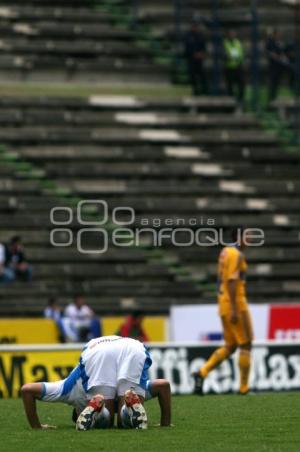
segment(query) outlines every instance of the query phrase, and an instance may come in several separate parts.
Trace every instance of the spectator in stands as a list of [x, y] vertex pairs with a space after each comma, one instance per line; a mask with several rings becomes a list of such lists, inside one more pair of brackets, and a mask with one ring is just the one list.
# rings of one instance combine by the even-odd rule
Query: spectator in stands
[[22, 243], [22, 240], [20, 236], [13, 236], [10, 241], [10, 242], [6, 248], [5, 262], [5, 266], [13, 272], [15, 278], [25, 281], [29, 282], [32, 278], [32, 269], [31, 265], [27, 261], [26, 257]]
[[62, 311], [56, 299], [57, 298], [52, 297], [50, 298], [49, 298], [47, 307], [44, 310], [44, 316], [45, 318], [54, 320], [58, 328], [59, 332], [59, 338], [60, 342], [65, 342], [65, 333], [62, 320]]
[[205, 70], [205, 60], [207, 55], [206, 50], [206, 40], [199, 18], [194, 18], [192, 22], [191, 28], [188, 32], [185, 37], [185, 54], [188, 68], [189, 76], [193, 91], [193, 95], [197, 96], [201, 94], [207, 94], [208, 92], [206, 71]]
[[96, 337], [100, 337], [102, 334], [101, 329], [101, 325], [99, 319], [95, 315], [94, 311], [85, 303], [83, 296], [79, 294], [75, 298], [74, 303], [69, 304], [66, 308], [64, 312], [63, 327], [68, 340], [74, 342], [84, 342]]
[[149, 339], [143, 328], [142, 324], [144, 317], [143, 313], [140, 311], [136, 311], [129, 315], [125, 321], [120, 327], [116, 334], [123, 337], [129, 337], [138, 340], [142, 342], [148, 342]]
[[225, 75], [227, 87], [227, 91], [230, 96], [235, 96], [238, 100], [241, 107], [243, 106], [244, 94], [245, 87], [244, 70], [244, 52], [242, 44], [234, 30], [230, 30], [227, 35], [224, 41], [225, 72]]
[[2, 282], [6, 283], [14, 281], [15, 277], [15, 273], [13, 269], [6, 267], [6, 246], [0, 243], [0, 282]]
[[273, 101], [277, 97], [278, 91], [282, 77], [284, 73], [289, 65], [288, 59], [285, 53], [285, 48], [279, 32], [276, 28], [268, 32], [266, 43], [266, 51], [268, 62], [269, 93], [269, 102]]
[[60, 320], [62, 316], [62, 312], [60, 307], [56, 299], [57, 298], [52, 297], [50, 298], [49, 298], [47, 307], [44, 310], [44, 317], [47, 318], [55, 320], [56, 322], [60, 321]]

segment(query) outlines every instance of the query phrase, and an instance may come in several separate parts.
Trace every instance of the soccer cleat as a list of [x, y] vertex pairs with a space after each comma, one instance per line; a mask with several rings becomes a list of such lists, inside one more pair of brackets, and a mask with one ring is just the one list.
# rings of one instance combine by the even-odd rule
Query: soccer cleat
[[144, 407], [141, 402], [139, 396], [132, 390], [130, 389], [125, 392], [124, 400], [125, 402], [125, 408], [128, 419], [128, 423], [131, 428], [140, 429], [147, 429], [148, 427], [147, 415]]
[[191, 375], [194, 379], [194, 394], [202, 396], [204, 395], [203, 390], [204, 378], [198, 373], [200, 372], [195, 372]]
[[77, 419], [76, 424], [76, 430], [80, 431], [84, 431], [89, 430], [93, 427], [96, 421], [97, 414], [101, 412], [101, 411], [104, 406], [104, 395], [98, 394], [93, 397], [89, 402], [84, 410], [80, 414]]
[[244, 395], [244, 396], [249, 394], [249, 388], [242, 388], [241, 390], [240, 388], [239, 395]]

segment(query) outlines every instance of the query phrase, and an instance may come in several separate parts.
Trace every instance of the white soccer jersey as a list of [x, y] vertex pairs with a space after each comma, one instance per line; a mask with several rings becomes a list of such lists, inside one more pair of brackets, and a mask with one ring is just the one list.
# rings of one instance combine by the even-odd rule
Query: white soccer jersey
[[84, 385], [87, 390], [95, 386], [102, 385], [116, 387], [119, 381], [123, 379], [136, 384], [140, 385], [145, 388], [146, 381], [143, 372], [145, 365], [147, 370], [150, 366], [152, 362], [149, 354], [142, 343], [136, 340], [129, 338], [125, 338], [117, 336], [107, 336], [91, 340], [85, 347], [80, 358], [80, 362], [83, 368], [83, 373], [86, 373], [86, 377], [84, 380]]
[[60, 401], [74, 406], [79, 409], [82, 409], [93, 394], [93, 388], [100, 386], [105, 386], [117, 388], [120, 381], [124, 380], [138, 385], [145, 390], [148, 379], [148, 370], [152, 363], [150, 355], [143, 344], [137, 340], [115, 336], [106, 336], [91, 340], [87, 343], [82, 352], [79, 364], [66, 379], [53, 383], [44, 383], [43, 388], [42, 401]]

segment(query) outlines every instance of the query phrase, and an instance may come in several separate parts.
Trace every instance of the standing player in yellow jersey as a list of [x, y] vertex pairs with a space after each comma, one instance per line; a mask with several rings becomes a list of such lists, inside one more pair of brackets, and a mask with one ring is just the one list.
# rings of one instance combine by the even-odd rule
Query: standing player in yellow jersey
[[[247, 242], [247, 237], [246, 232], [242, 232], [239, 245], [229, 246], [224, 247], [219, 255], [218, 266], [218, 297], [219, 313], [223, 328], [225, 345], [216, 350], [210, 357], [199, 371], [193, 374], [195, 381], [195, 388], [194, 392], [199, 395], [203, 395], [203, 383], [209, 372], [218, 366], [221, 362], [225, 360], [239, 348], [240, 394], [247, 394], [249, 390], [249, 376], [251, 361], [251, 349], [253, 337], [251, 318], [247, 302], [246, 293], [246, 283], [245, 276], [247, 268], [246, 260], [242, 251]], [[237, 241], [237, 230], [233, 235], [233, 240]]]

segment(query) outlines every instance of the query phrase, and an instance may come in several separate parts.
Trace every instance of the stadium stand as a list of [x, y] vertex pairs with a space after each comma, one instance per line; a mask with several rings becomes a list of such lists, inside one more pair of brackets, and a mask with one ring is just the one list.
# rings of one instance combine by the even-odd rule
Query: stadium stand
[[[207, 65], [211, 68], [213, 51], [211, 42], [212, 24], [215, 19], [211, 1], [206, 1], [189, 0], [182, 2], [180, 11], [181, 23], [180, 34], [176, 35], [176, 24], [173, 0], [159, 1], [140, 0], [136, 3], [125, 0], [112, 0], [101, 2], [94, 0], [82, 2], [74, 0], [51, 1], [41, 0], [30, 0], [25, 3], [19, 0], [12, 4], [2, 0], [0, 4], [0, 78], [13, 80], [104, 81], [120, 80], [145, 83], [154, 81], [167, 82], [179, 68], [175, 66], [176, 55], [183, 55], [183, 35], [194, 14], [198, 14], [207, 26], [210, 54]], [[249, 1], [243, 0], [237, 3], [231, 0], [221, 0], [219, 4], [218, 18], [221, 35], [232, 26], [236, 29], [245, 45], [248, 64], [251, 52], [251, 16], [249, 8]], [[288, 41], [293, 35], [294, 12], [286, 2], [262, 0], [257, 3], [262, 51], [265, 33], [268, 27], [278, 25]], [[261, 52], [261, 65], [265, 66], [264, 52]]]
[[[135, 307], [137, 303], [150, 312], [164, 311], [167, 305], [172, 303], [182, 296], [185, 300], [199, 295], [191, 283], [178, 281], [165, 264], [141, 249], [110, 250], [99, 258], [89, 255], [81, 255], [74, 247], [59, 249], [51, 247], [49, 239], [51, 226], [49, 218], [50, 208], [65, 205], [59, 197], [50, 195], [46, 184], [42, 187], [40, 180], [34, 180], [22, 166], [14, 170], [15, 165], [1, 160], [1, 229], [0, 233], [2, 242], [7, 242], [13, 231], [21, 235], [28, 251], [27, 255], [34, 268], [34, 280], [30, 283], [15, 282], [11, 284], [0, 284], [0, 315], [40, 315], [49, 297], [54, 294], [61, 297], [63, 306], [71, 301], [75, 293], [89, 294], [89, 302], [96, 312], [105, 313], [121, 312]], [[64, 232], [56, 235], [56, 240], [65, 240]]]
[[[213, 70], [214, 60], [217, 52], [219, 58], [222, 52], [220, 48], [222, 39], [227, 31], [234, 28], [241, 40], [245, 49], [246, 65], [247, 69], [251, 70], [253, 23], [250, 0], [242, 0], [238, 2], [231, 0], [220, 0], [216, 2], [205, 0], [200, 2], [196, 0], [177, 1], [167, 0], [162, 3], [158, 1], [141, 0], [135, 3], [136, 9], [128, 9], [128, 1], [124, 0], [106, 1], [107, 9], [116, 20], [121, 11], [127, 11], [134, 19], [136, 26], [135, 31], [139, 40], [144, 40], [147, 48], [151, 48], [159, 60], [167, 59], [172, 68], [173, 80], [187, 82], [186, 70], [184, 60], [184, 36], [190, 25], [193, 17], [197, 17], [202, 24], [207, 37], [208, 51], [208, 58], [206, 58], [205, 65], [208, 70]], [[278, 27], [282, 33], [286, 42], [294, 42], [295, 18], [293, 9], [284, 1], [261, 0], [257, 2], [258, 50], [258, 54], [261, 77], [264, 78], [267, 65], [265, 50], [265, 40], [268, 29]], [[220, 69], [222, 65], [219, 59]], [[215, 46], [219, 46], [218, 51]]]
[[121, 80], [125, 81], [161, 82], [169, 79], [169, 70], [152, 62], [148, 50], [136, 46], [134, 32], [121, 26], [115, 26], [109, 13], [104, 12], [99, 9], [100, 3], [93, 1], [80, 2], [75, 0], [51, 1], [38, 1], [32, 0], [27, 2], [17, 1], [12, 5], [6, 1], [0, 1], [0, 77], [5, 80], [12, 80], [91, 81], [101, 82], [106, 81]]
[[[92, 96], [88, 98], [0, 98], [2, 158], [1, 171], [1, 239], [5, 240], [13, 231], [23, 236], [29, 260], [33, 263], [34, 281], [25, 287], [19, 283], [0, 287], [1, 295], [0, 309], [2, 314], [40, 314], [49, 295], [59, 295], [67, 303], [76, 291], [83, 291], [92, 307], [99, 313], [126, 311], [132, 305], [151, 312], [167, 312], [171, 304], [214, 302], [217, 248], [198, 247], [173, 247], [167, 239], [160, 249], [151, 247], [151, 233], [144, 238], [142, 246], [119, 249], [112, 247], [103, 255], [78, 254], [74, 247], [53, 250], [49, 243], [49, 206], [74, 205], [74, 199], [106, 199], [111, 207], [130, 206], [136, 210], [135, 227], [141, 227], [141, 218], [158, 219], [162, 222], [156, 230], [166, 227], [164, 222], [179, 216], [188, 226], [190, 218], [197, 218], [201, 226], [207, 226], [205, 219], [213, 217], [218, 227], [238, 226], [262, 227], [266, 235], [265, 247], [248, 249], [250, 266], [249, 277], [249, 298], [251, 302], [292, 301], [299, 296], [300, 249], [298, 235], [300, 190], [299, 173], [300, 155], [282, 151], [275, 134], [262, 130], [256, 119], [249, 114], [235, 115], [235, 102], [228, 98], [212, 98], [152, 99], [129, 97]], [[184, 233], [177, 238], [186, 241]]]
[[[149, 24], [154, 23], [161, 35], [172, 31], [172, 26], [174, 23], [174, 2], [171, 0], [166, 0], [163, 4], [157, 1], [143, 0], [138, 2], [138, 20]], [[249, 26], [251, 22], [251, 15], [250, 2], [247, 0], [240, 0], [238, 3], [233, 0], [220, 0], [218, 3], [218, 19], [223, 27], [225, 29], [232, 26], [237, 27], [243, 32], [245, 37], [249, 37]], [[258, 4], [258, 14], [263, 26], [273, 26], [277, 24], [284, 27], [287, 31], [291, 32], [290, 28], [292, 16], [292, 11], [285, 2], [268, 0], [261, 0]], [[187, 0], [181, 4], [181, 16], [182, 22], [186, 27], [195, 13], [198, 13], [199, 18], [203, 18], [208, 24], [211, 21], [215, 6], [210, 0], [202, 0], [200, 4], [197, 0]], [[123, 4], [128, 3], [124, 0]], [[121, 0], [118, 3], [122, 4]]]
[[[283, 151], [275, 134], [263, 130], [255, 117], [248, 114], [237, 115], [235, 101], [226, 97], [169, 99], [99, 96], [86, 98], [26, 97], [1, 97], [0, 104], [1, 183], [0, 188], [1, 242], [7, 241], [14, 232], [22, 235], [34, 273], [34, 281], [25, 285], [19, 282], [0, 286], [0, 313], [4, 315], [40, 315], [49, 296], [56, 295], [67, 305], [76, 292], [84, 292], [90, 304], [99, 314], [124, 312], [130, 307], [141, 308], [149, 312], [165, 313], [173, 303], [215, 302], [216, 248], [174, 247], [167, 238], [160, 249], [151, 247], [151, 234], [144, 235], [141, 247], [113, 249], [100, 256], [78, 253], [73, 246], [54, 250], [49, 243], [50, 230], [49, 211], [54, 206], [75, 206], [80, 199], [106, 199], [110, 207], [129, 206], [135, 208], [137, 228], [145, 217], [162, 222], [154, 230], [162, 230], [165, 221], [179, 217], [186, 223], [196, 216], [203, 228], [208, 215], [215, 220], [218, 227], [243, 225], [263, 228], [266, 234], [265, 247], [248, 250], [250, 265], [250, 302], [291, 301], [300, 296], [299, 272], [300, 250], [298, 237], [300, 184], [298, 180], [300, 155]], [[8, 2], [0, 0], [0, 79], [14, 81], [139, 82], [158, 82], [164, 84], [171, 79], [177, 54], [182, 55], [182, 38], [195, 12], [207, 26], [210, 57], [213, 53], [211, 34], [214, 15], [211, 1], [188, 0], [181, 3], [181, 27], [177, 35], [173, 1], [87, 0], [36, 0]], [[245, 44], [248, 62], [250, 53], [251, 19], [248, 1], [221, 0], [218, 18], [222, 33], [234, 26]], [[258, 4], [260, 47], [262, 51], [264, 33], [269, 26], [278, 25], [288, 41], [293, 35], [294, 12], [287, 2], [261, 0]], [[296, 109], [292, 105], [282, 110], [282, 102], [280, 114], [295, 124]], [[71, 227], [76, 235], [79, 226], [75, 222]], [[98, 240], [90, 238], [91, 245], [96, 246]], [[183, 233], [177, 236], [184, 241], [187, 236]], [[63, 232], [57, 237], [66, 238]]]

